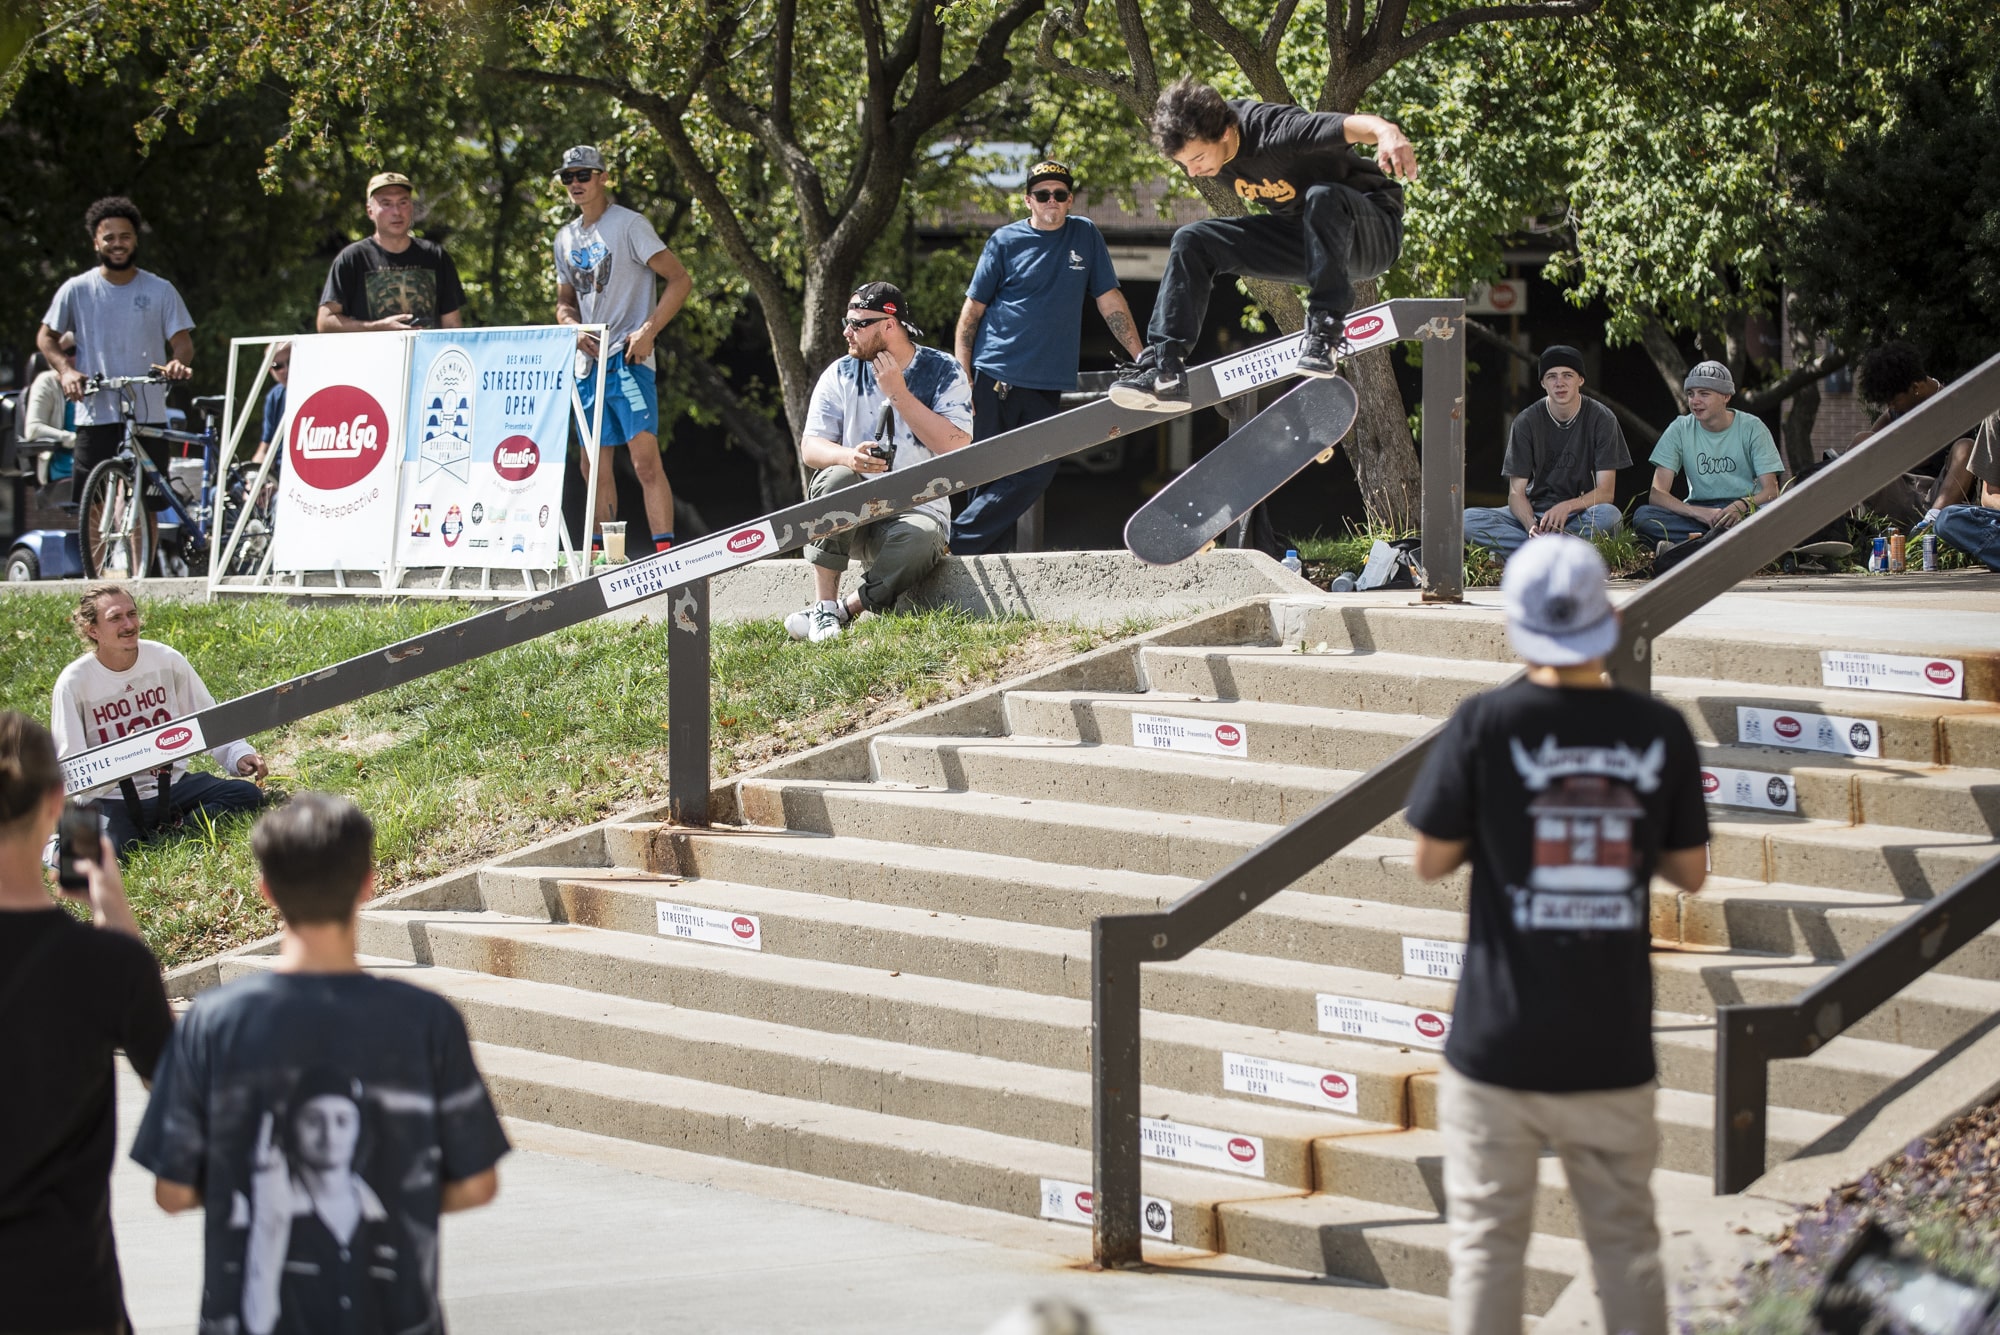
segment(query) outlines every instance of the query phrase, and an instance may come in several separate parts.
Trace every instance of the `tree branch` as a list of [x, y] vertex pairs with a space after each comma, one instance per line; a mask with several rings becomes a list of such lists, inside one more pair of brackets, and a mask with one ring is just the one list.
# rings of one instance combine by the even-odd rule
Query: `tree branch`
[[1598, 11], [1603, 0], [1539, 0], [1539, 2], [1477, 6], [1457, 11], [1432, 22], [1386, 46], [1390, 58], [1385, 69], [1437, 42], [1458, 34], [1473, 26], [1494, 21], [1583, 17]]
[[1805, 388], [1844, 368], [1850, 362], [1846, 351], [1835, 350], [1818, 358], [1811, 364], [1799, 367], [1772, 384], [1744, 393], [1732, 401], [1731, 407], [1754, 414], [1767, 412]]
[[[1218, 44], [1245, 75], [1260, 98], [1268, 102], [1293, 102], [1292, 97], [1275, 58], [1275, 51], [1237, 27], [1222, 13], [1213, 0], [1189, 0], [1190, 17], [1195, 29]], [[1276, 24], [1296, 6], [1297, 0], [1282, 0], [1271, 23]]]

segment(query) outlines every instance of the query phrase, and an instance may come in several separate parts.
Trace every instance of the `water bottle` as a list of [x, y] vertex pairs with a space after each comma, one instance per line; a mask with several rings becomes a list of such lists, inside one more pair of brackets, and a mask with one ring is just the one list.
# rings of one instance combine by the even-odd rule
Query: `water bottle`
[[1303, 567], [1296, 549], [1287, 549], [1281, 563], [1287, 570], [1296, 575], [1302, 575]]
[[1356, 577], [1352, 572], [1342, 571], [1334, 578], [1330, 585], [1329, 591], [1335, 593], [1346, 593], [1355, 591], [1356, 585]]

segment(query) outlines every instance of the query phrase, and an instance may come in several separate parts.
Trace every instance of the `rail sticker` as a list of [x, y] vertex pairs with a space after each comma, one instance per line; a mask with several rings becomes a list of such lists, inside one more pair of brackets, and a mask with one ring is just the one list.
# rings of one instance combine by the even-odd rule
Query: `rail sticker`
[[[1040, 1214], [1042, 1218], [1087, 1226], [1093, 1223], [1094, 1194], [1089, 1186], [1052, 1179], [1040, 1179]], [[1165, 1241], [1172, 1241], [1172, 1209], [1170, 1203], [1160, 1198], [1142, 1195], [1140, 1216], [1143, 1235]]]
[[1711, 804], [1796, 813], [1798, 809], [1796, 790], [1789, 775], [1725, 767], [1705, 766], [1700, 772], [1704, 800]]
[[198, 717], [190, 716], [142, 733], [131, 734], [107, 746], [97, 748], [62, 762], [65, 792], [71, 795], [113, 781], [122, 776], [182, 759], [206, 748]]
[[1358, 1113], [1357, 1077], [1351, 1073], [1310, 1067], [1300, 1064], [1232, 1053], [1223, 1053], [1223, 1087], [1230, 1092], [1253, 1094], [1352, 1115]]
[[1262, 1178], [1266, 1175], [1263, 1139], [1164, 1120], [1141, 1117], [1141, 1152], [1148, 1157]]
[[1880, 726], [1874, 720], [1745, 706], [1737, 706], [1738, 742], [1835, 754], [1874, 757], [1880, 757]]
[[692, 581], [741, 566], [777, 552], [777, 540], [770, 520], [716, 534], [632, 562], [597, 578], [607, 609], [625, 605]]
[[1403, 975], [1455, 981], [1459, 979], [1463, 969], [1467, 948], [1465, 943], [1406, 936], [1402, 938]]
[[1135, 713], [1131, 716], [1133, 737], [1132, 744], [1135, 748], [1179, 750], [1244, 758], [1247, 754], [1247, 727], [1238, 724], [1177, 716]]
[[1432, 1050], [1442, 1050], [1450, 1030], [1451, 1018], [1448, 1012], [1415, 1008], [1361, 998], [1328, 994], [1317, 994], [1318, 1029], [1345, 1037], [1367, 1039]]
[[[1294, 373], [1305, 335], [1301, 333], [1260, 345], [1236, 356], [1212, 363], [1212, 368], [1219, 396], [1227, 398], [1281, 379]], [[1400, 335], [1388, 304], [1384, 303], [1354, 313], [1347, 318], [1346, 335], [1350, 350], [1357, 352], [1399, 340]]]
[[1838, 688], [1916, 694], [1956, 699], [1964, 699], [1964, 666], [1961, 660], [1853, 651], [1821, 651], [1822, 685]]
[[658, 934], [676, 938], [728, 945], [762, 951], [761, 921], [757, 916], [656, 901]]

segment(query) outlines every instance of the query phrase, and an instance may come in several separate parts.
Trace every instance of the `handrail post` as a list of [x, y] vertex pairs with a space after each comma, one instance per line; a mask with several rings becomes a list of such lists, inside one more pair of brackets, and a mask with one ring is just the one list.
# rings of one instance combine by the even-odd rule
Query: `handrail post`
[[1740, 1193], [1765, 1172], [1768, 1098], [1768, 1063], [1775, 1054], [1771, 1049], [1773, 1021], [1766, 1007], [1734, 1005], [1718, 1007], [1716, 1027], [1716, 1066], [1714, 1095], [1715, 1141], [1714, 1182], [1717, 1195]]
[[1140, 1105], [1141, 1083], [1141, 953], [1129, 918], [1098, 917], [1092, 927], [1092, 1071], [1095, 1095], [1092, 1107], [1093, 1167], [1092, 1192], [1093, 1261], [1101, 1268], [1133, 1267], [1142, 1263]]
[[669, 819], [673, 824], [706, 828], [710, 823], [711, 731], [710, 581], [703, 577], [673, 594], [668, 622]]
[[1423, 569], [1429, 581], [1422, 602], [1463, 602], [1465, 549], [1464, 538], [1464, 480], [1466, 368], [1464, 311], [1462, 301], [1412, 301], [1406, 305], [1419, 310], [1439, 309], [1415, 330], [1404, 330], [1404, 335], [1422, 340], [1421, 486], [1420, 513]]

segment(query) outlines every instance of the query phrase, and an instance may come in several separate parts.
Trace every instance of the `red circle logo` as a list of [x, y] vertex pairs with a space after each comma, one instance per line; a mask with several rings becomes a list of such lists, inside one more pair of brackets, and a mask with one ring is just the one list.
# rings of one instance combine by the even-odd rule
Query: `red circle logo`
[[156, 749], [163, 751], [177, 750], [191, 743], [195, 735], [191, 729], [185, 726], [175, 726], [167, 729], [158, 735], [155, 741]]
[[1232, 1158], [1241, 1163], [1249, 1163], [1257, 1157], [1257, 1150], [1254, 1144], [1246, 1138], [1240, 1137], [1234, 1137], [1228, 1142], [1227, 1147], [1228, 1152]]
[[1494, 310], [1503, 312], [1512, 309], [1516, 303], [1517, 293], [1513, 287], [1503, 284], [1497, 284], [1488, 289], [1488, 302]]
[[1214, 732], [1214, 738], [1220, 745], [1233, 748], [1239, 745], [1242, 740], [1242, 733], [1238, 727], [1224, 723], [1217, 726]]
[[496, 473], [501, 479], [511, 482], [522, 482], [531, 477], [539, 466], [541, 456], [538, 446], [530, 437], [516, 434], [503, 440], [495, 450], [493, 465]]
[[1350, 1092], [1350, 1083], [1338, 1073], [1327, 1073], [1322, 1076], [1320, 1083], [1321, 1090], [1329, 1099], [1340, 1100], [1347, 1098]]
[[756, 925], [747, 917], [738, 916], [732, 920], [731, 929], [737, 937], [747, 940], [753, 937], [756, 932]]
[[374, 397], [355, 386], [335, 385], [318, 390], [301, 405], [293, 419], [288, 446], [289, 462], [295, 476], [310, 487], [322, 491], [337, 491], [360, 483], [382, 462], [390, 440], [389, 418]]
[[1799, 737], [1803, 730], [1803, 725], [1795, 718], [1781, 715], [1773, 721], [1773, 730], [1782, 738], [1790, 739]]
[[1385, 322], [1382, 317], [1372, 315], [1359, 317], [1348, 322], [1345, 327], [1345, 336], [1351, 340], [1358, 340], [1372, 337], [1384, 328]]
[[1950, 664], [1940, 661], [1933, 661], [1925, 667], [1924, 672], [1927, 679], [1937, 685], [1948, 685], [1956, 680], [1957, 672]]
[[746, 529], [730, 536], [726, 544], [729, 551], [735, 554], [744, 554], [755, 550], [765, 543], [765, 536], [760, 529]]
[[1093, 1213], [1094, 1192], [1087, 1190], [1077, 1192], [1075, 1199], [1075, 1203], [1079, 1211], [1087, 1216]]
[[1703, 769], [1701, 773], [1701, 785], [1704, 795], [1712, 795], [1720, 789], [1720, 779], [1712, 772]]
[[1414, 1020], [1414, 1027], [1420, 1035], [1433, 1040], [1443, 1036], [1446, 1030], [1445, 1022], [1437, 1016], [1429, 1013], [1421, 1013]]

